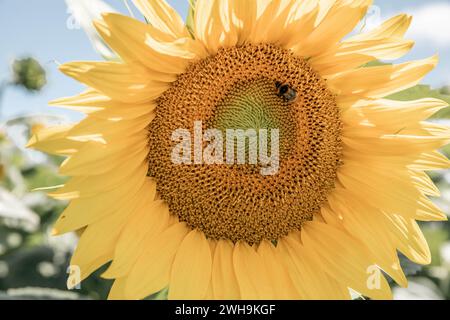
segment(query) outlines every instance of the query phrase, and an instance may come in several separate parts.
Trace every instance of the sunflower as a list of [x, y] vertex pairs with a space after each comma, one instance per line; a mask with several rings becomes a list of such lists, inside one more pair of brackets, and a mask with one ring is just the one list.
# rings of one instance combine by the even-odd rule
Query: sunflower
[[[81, 237], [70, 264], [79, 267], [79, 277], [68, 277], [71, 287], [107, 263], [111, 263], [102, 277], [114, 280], [109, 299], [143, 299], [168, 287], [168, 299], [350, 299], [353, 291], [374, 299], [392, 298], [386, 275], [402, 286], [408, 285], [398, 259], [398, 250], [417, 264], [430, 264], [430, 251], [416, 221], [439, 221], [447, 218], [427, 197], [440, 195], [425, 171], [450, 168], [450, 161], [436, 150], [450, 142], [450, 128], [424, 121], [447, 104], [434, 98], [400, 102], [388, 99], [389, 95], [416, 85], [437, 63], [437, 57], [399, 64], [382, 64], [375, 61], [399, 59], [412, 48], [414, 42], [403, 39], [412, 19], [407, 15], [396, 15], [368, 33], [351, 33], [365, 15], [371, 0], [214, 0], [197, 0], [192, 6], [188, 24], [163, 0], [134, 0], [146, 19], [146, 23], [118, 14], [106, 14], [94, 24], [102, 38], [120, 57], [119, 61], [66, 63], [60, 67], [62, 72], [89, 87], [78, 96], [55, 100], [52, 105], [69, 106], [88, 115], [80, 123], [42, 129], [30, 140], [30, 146], [49, 153], [67, 156], [60, 168], [61, 174], [71, 177], [65, 185], [50, 196], [71, 201], [54, 226], [55, 235], [77, 230]], [[171, 159], [173, 131], [179, 128], [193, 130], [195, 121], [202, 121], [203, 129], [260, 128], [279, 129], [279, 171], [272, 175], [260, 175], [259, 165], [175, 164]]]

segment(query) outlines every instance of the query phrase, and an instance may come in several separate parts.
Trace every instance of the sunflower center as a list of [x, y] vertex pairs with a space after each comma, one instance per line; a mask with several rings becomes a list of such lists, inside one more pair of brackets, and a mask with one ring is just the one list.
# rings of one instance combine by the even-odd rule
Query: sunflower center
[[230, 128], [235, 129], [272, 129], [279, 128], [279, 118], [273, 112], [272, 106], [277, 104], [273, 100], [278, 97], [274, 97], [274, 86], [270, 81], [263, 79], [259, 79], [249, 84], [245, 83], [235, 86], [229, 93], [225, 101], [217, 107], [214, 122], [212, 125], [219, 129], [225, 130]]
[[[253, 130], [257, 134], [262, 130], [267, 130], [269, 137], [268, 145], [270, 142], [270, 132], [275, 129], [279, 131], [279, 137], [281, 140], [279, 144], [280, 152], [284, 154], [287, 150], [286, 144], [291, 144], [295, 138], [289, 139], [287, 136], [295, 130], [295, 124], [292, 118], [291, 110], [289, 104], [283, 103], [282, 98], [278, 95], [274, 82], [269, 79], [262, 78], [249, 81], [242, 81], [235, 84], [230, 90], [222, 102], [218, 104], [213, 115], [207, 123], [206, 127], [218, 129], [226, 136], [226, 131], [231, 129], [238, 130]], [[259, 145], [253, 146], [249, 139], [245, 145], [245, 153], [247, 157], [251, 147], [259, 148]]]
[[[220, 49], [217, 54], [192, 64], [160, 98], [156, 110], [156, 115], [149, 128], [149, 176], [156, 178], [158, 194], [168, 204], [170, 212], [193, 228], [200, 229], [209, 239], [228, 239], [234, 241], [245, 241], [251, 244], [259, 242], [263, 239], [276, 240], [292, 231], [300, 230], [303, 223], [311, 219], [317, 213], [334, 185], [341, 156], [341, 142], [340, 137], [341, 123], [339, 111], [334, 95], [330, 93], [324, 80], [311, 68], [306, 60], [295, 56], [287, 50], [269, 44], [262, 44]], [[196, 125], [200, 120], [203, 130], [215, 129], [224, 134], [231, 129], [252, 130], [257, 133], [265, 130], [269, 131], [268, 147], [271, 153], [271, 131], [279, 131], [279, 167], [275, 175], [262, 175], [260, 169], [261, 163], [242, 164], [234, 163], [173, 163], [172, 152], [177, 142], [172, 140], [174, 131], [182, 129], [194, 135]], [[245, 154], [248, 155], [252, 146], [249, 139], [245, 145]], [[192, 147], [192, 160], [196, 156]]]

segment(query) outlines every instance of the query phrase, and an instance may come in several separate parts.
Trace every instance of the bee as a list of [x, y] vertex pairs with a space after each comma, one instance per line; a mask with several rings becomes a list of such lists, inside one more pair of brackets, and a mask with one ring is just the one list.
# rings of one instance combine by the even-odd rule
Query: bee
[[277, 91], [277, 95], [281, 98], [283, 98], [286, 102], [290, 103], [294, 103], [296, 101], [298, 96], [297, 91], [288, 84], [279, 82], [277, 80], [276, 85]]

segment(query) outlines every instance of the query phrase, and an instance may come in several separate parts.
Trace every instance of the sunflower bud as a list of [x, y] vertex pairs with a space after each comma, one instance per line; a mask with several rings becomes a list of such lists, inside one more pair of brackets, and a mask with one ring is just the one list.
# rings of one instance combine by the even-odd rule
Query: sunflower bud
[[18, 86], [22, 86], [26, 89], [30, 91], [39, 91], [45, 86], [47, 82], [46, 77], [46, 73], [38, 61], [33, 58], [29, 57], [24, 59], [14, 61], [12, 66], [13, 72], [13, 83]]

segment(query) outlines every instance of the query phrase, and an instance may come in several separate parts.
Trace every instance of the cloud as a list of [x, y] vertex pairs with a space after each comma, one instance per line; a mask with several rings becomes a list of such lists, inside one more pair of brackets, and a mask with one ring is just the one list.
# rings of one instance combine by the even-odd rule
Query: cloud
[[422, 41], [426, 40], [431, 44], [437, 45], [441, 47], [450, 47], [450, 3], [446, 2], [434, 2], [420, 7], [412, 11], [413, 21], [407, 36], [417, 40], [419, 39]]

